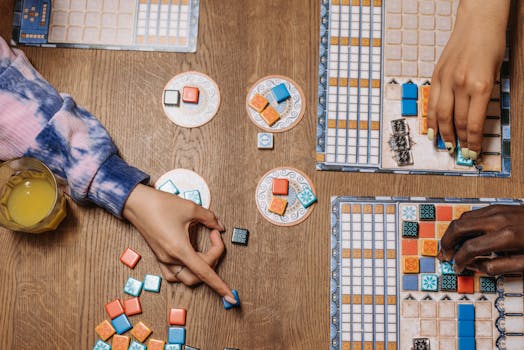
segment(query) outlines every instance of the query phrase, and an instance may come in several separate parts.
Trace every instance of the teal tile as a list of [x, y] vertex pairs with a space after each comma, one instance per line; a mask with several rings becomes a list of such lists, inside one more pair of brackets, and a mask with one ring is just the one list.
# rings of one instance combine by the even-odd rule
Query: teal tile
[[412, 238], [416, 238], [418, 237], [419, 227], [418, 222], [410, 221], [403, 221], [402, 228], [402, 235], [403, 237]]
[[129, 277], [125, 285], [124, 290], [125, 293], [134, 296], [138, 297], [141, 294], [143, 286], [143, 282], [142, 282], [131, 277]]
[[297, 197], [302, 205], [306, 208], [310, 207], [311, 205], [317, 201], [317, 198], [311, 190], [310, 188], [306, 188], [299, 193], [298, 192]]
[[438, 291], [438, 276], [435, 274], [430, 274], [422, 273], [421, 276], [421, 290], [424, 291]]
[[160, 291], [162, 278], [158, 275], [154, 275], [146, 274], [144, 280], [144, 285], [143, 289], [146, 291], [159, 293]]
[[191, 201], [201, 206], [202, 204], [200, 193], [198, 190], [193, 190], [189, 191], [185, 191], [182, 196], [186, 199]]

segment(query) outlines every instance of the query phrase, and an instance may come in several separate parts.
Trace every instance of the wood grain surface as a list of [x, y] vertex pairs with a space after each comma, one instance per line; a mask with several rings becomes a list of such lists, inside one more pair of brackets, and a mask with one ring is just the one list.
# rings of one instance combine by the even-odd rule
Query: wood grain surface
[[[193, 288], [163, 282], [161, 294], [142, 293], [144, 314], [132, 317], [133, 322], [141, 320], [154, 330], [153, 337], [166, 339], [168, 307], [187, 307], [187, 344], [208, 350], [220, 350], [227, 346], [244, 349], [327, 349], [329, 342], [329, 202], [332, 195], [378, 195], [480, 197], [524, 197], [523, 117], [524, 89], [524, 2], [515, 0], [512, 12], [512, 64], [511, 77], [512, 177], [508, 179], [321, 172], [315, 170], [318, 46], [320, 1], [292, 0], [286, 1], [222, 0], [201, 2], [198, 50], [196, 54], [41, 48], [22, 48], [33, 64], [58, 90], [72, 95], [103, 122], [126, 160], [151, 174], [153, 181], [170, 169], [181, 167], [193, 169], [207, 179], [214, 199], [212, 208], [229, 229], [223, 236], [227, 252], [218, 268], [219, 274], [233, 287], [239, 290], [243, 305], [240, 310], [225, 311], [218, 296], [205, 286]], [[97, 208], [80, 207], [69, 201], [69, 216], [57, 231], [36, 236], [0, 230], [0, 349], [91, 349], [97, 337], [93, 328], [106, 317], [103, 305], [116, 297], [124, 297], [122, 289], [127, 276], [142, 278], [145, 273], [160, 273], [155, 257], [134, 227]], [[281, 74], [293, 78], [305, 91], [307, 103], [306, 116], [291, 132], [275, 135], [275, 151], [258, 151], [256, 147], [257, 128], [249, 121], [245, 111], [245, 94], [252, 83], [268, 74]], [[282, 228], [269, 224], [257, 211], [254, 195], [258, 180], [267, 170], [284, 165], [296, 166], [310, 176], [319, 193], [319, 204], [309, 219], [295, 228]], [[201, 71], [213, 77], [220, 87], [223, 100], [219, 113], [213, 121], [201, 128], [189, 130], [177, 127], [164, 116], [160, 102], [164, 85], [173, 75], [188, 70]], [[13, 0], [0, 0], [0, 35], [10, 39]], [[144, 256], [132, 272], [117, 260], [126, 246], [133, 247]], [[248, 248], [230, 244], [232, 226], [247, 227], [251, 232]], [[202, 231], [199, 241], [204, 248], [209, 243]]]

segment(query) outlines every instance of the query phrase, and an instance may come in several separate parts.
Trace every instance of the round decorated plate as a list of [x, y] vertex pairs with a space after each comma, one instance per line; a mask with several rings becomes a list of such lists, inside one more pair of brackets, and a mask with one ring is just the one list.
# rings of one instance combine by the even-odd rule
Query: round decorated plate
[[[248, 115], [251, 121], [261, 129], [271, 132], [284, 132], [291, 129], [299, 123], [303, 116], [305, 111], [305, 99], [303, 91], [295, 81], [287, 77], [276, 75], [271, 75], [258, 80], [250, 89], [247, 95], [246, 102], [246, 107]], [[260, 113], [249, 106], [249, 102], [254, 98], [255, 94], [259, 94], [263, 96], [269, 101], [269, 105], [275, 109], [281, 117], [271, 127], [265, 122]], [[276, 86], [283, 83], [289, 92], [290, 97], [282, 102], [278, 103], [273, 94], [271, 89]]]
[[[208, 76], [202, 73], [191, 71], [176, 75], [168, 82], [163, 91], [162, 100], [162, 104], [164, 111], [169, 119], [174, 123], [182, 127], [192, 128], [201, 126], [207, 123], [217, 114], [221, 101], [219, 88], [215, 82]], [[198, 97], [198, 103], [188, 103], [183, 101], [182, 98], [184, 87], [189, 87], [198, 88], [199, 92]], [[178, 91], [178, 107], [176, 104], [176, 91]]]
[[209, 188], [205, 180], [200, 175], [193, 171], [186, 169], [179, 168], [170, 171], [161, 176], [155, 183], [155, 188], [167, 192], [178, 195], [183, 198], [192, 200], [194, 193], [193, 191], [198, 190], [202, 207], [209, 209], [211, 201], [211, 197]]
[[[291, 226], [296, 225], [307, 219], [315, 207], [316, 203], [311, 204], [307, 209], [300, 201], [297, 196], [299, 193], [309, 188], [316, 198], [316, 191], [312, 182], [307, 175], [296, 169], [289, 167], [280, 167], [271, 170], [262, 177], [257, 185], [255, 197], [257, 206], [259, 211], [265, 219], [274, 224], [280, 226]], [[287, 179], [289, 182], [288, 195], [273, 195], [273, 179]], [[287, 206], [283, 215], [279, 215], [274, 213], [269, 210], [273, 197], [275, 197], [287, 200]]]

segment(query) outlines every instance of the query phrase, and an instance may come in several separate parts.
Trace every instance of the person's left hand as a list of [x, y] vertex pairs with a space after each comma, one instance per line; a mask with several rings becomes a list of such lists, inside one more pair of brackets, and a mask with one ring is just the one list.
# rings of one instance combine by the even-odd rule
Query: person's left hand
[[524, 272], [524, 206], [500, 205], [495, 205], [464, 213], [458, 220], [453, 220], [441, 240], [441, 249], [438, 259], [448, 261], [454, 259], [455, 271], [459, 273], [466, 269], [490, 275], [496, 275], [508, 273]]

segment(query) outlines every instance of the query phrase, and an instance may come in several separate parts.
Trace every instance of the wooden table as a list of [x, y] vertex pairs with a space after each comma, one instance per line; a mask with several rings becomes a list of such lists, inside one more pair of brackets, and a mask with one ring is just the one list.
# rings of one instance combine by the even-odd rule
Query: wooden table
[[[23, 48], [36, 68], [60, 91], [68, 92], [103, 122], [126, 160], [151, 174], [153, 180], [172, 168], [192, 168], [208, 180], [214, 199], [213, 209], [229, 229], [238, 226], [249, 228], [251, 235], [248, 247], [231, 246], [231, 229], [224, 236], [227, 252], [218, 269], [219, 274], [232, 286], [239, 290], [243, 305], [240, 311], [224, 311], [219, 297], [205, 286], [192, 288], [164, 283], [160, 294], [144, 293], [142, 299], [144, 313], [131, 319], [142, 320], [153, 329], [156, 337], [166, 339], [167, 309], [171, 307], [187, 307], [187, 343], [203, 349], [222, 349], [227, 346], [245, 349], [327, 349], [329, 341], [329, 202], [332, 195], [378, 195], [482, 197], [524, 197], [523, 121], [524, 3], [514, 6], [511, 97], [513, 170], [511, 179], [319, 172], [315, 170], [315, 150], [319, 21], [319, 1], [253, 1], [224, 0], [201, 2], [198, 50], [196, 54], [65, 49]], [[141, 278], [146, 273], [160, 273], [155, 257], [142, 238], [132, 226], [97, 208], [80, 207], [70, 201], [68, 217], [58, 231], [36, 236], [0, 230], [0, 349], [91, 349], [97, 337], [93, 328], [106, 317], [103, 306], [114, 297], [123, 297], [122, 286], [129, 275]], [[282, 74], [293, 78], [304, 88], [308, 107], [303, 121], [290, 132], [276, 135], [276, 151], [262, 152], [256, 149], [257, 128], [246, 117], [245, 96], [250, 85], [267, 74]], [[306, 222], [290, 229], [272, 226], [258, 214], [254, 198], [255, 188], [260, 176], [270, 169], [282, 165], [290, 165], [303, 170], [313, 179], [319, 195], [319, 204]], [[220, 86], [223, 100], [219, 115], [204, 127], [190, 130], [177, 127], [165, 117], [160, 104], [163, 87], [173, 75], [188, 70], [202, 71], [214, 78]], [[133, 272], [118, 262], [119, 255], [129, 245], [144, 256]], [[12, 1], [1, 1], [0, 6], [0, 35], [10, 38]]]

